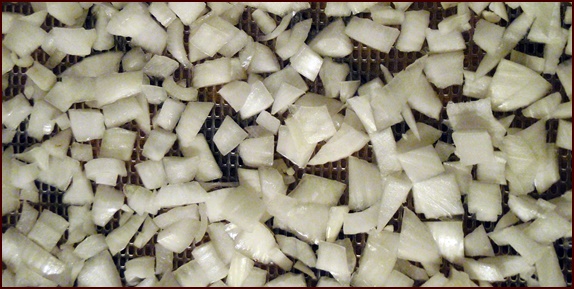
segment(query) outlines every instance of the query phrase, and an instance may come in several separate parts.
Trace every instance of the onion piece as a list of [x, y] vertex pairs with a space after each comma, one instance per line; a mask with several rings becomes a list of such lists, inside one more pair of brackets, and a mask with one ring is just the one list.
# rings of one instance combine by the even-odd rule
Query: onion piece
[[494, 252], [483, 225], [478, 226], [473, 232], [469, 233], [464, 239], [464, 247], [465, 255], [473, 257], [480, 256], [494, 257]]
[[270, 113], [266, 111], [262, 111], [258, 116], [256, 120], [256, 123], [263, 127], [274, 134], [275, 136], [278, 132], [279, 128], [281, 124], [280, 120], [271, 115]]
[[323, 59], [307, 45], [303, 44], [295, 54], [290, 59], [292, 67], [298, 72], [306, 78], [312, 81], [314, 81], [317, 76], [318, 75], [323, 62]]
[[102, 251], [101, 253], [87, 260], [78, 276], [78, 286], [94, 286], [98, 285], [103, 286], [113, 286], [118, 287], [122, 285], [119, 273], [108, 251]]
[[86, 260], [93, 257], [97, 255], [108, 248], [107, 244], [106, 244], [104, 235], [100, 234], [96, 234], [88, 237], [81, 242], [77, 246], [74, 250], [74, 254], [81, 258], [81, 259]]
[[[396, 48], [400, 51], [408, 52], [413, 51], [420, 51], [425, 40], [425, 35], [424, 30], [429, 26], [430, 20], [430, 12], [421, 10], [419, 11], [411, 11], [404, 13], [404, 20], [401, 24], [401, 31], [396, 44]], [[376, 21], [375, 17], [372, 19]], [[386, 24], [385, 22], [380, 24]]]
[[70, 55], [85, 56], [90, 54], [97, 37], [96, 29], [91, 29], [87, 30], [83, 28], [67, 28], [53, 27], [47, 37], [53, 41], [54, 48], [63, 53]]
[[196, 134], [198, 135], [194, 138], [189, 146], [182, 146], [180, 141], [180, 147], [185, 157], [191, 157], [198, 156], [200, 164], [197, 172], [195, 178], [197, 181], [204, 182], [213, 180], [221, 178], [223, 174], [212, 153], [203, 134]]
[[47, 91], [51, 89], [56, 82], [56, 75], [52, 71], [36, 61], [35, 61], [33, 65], [26, 71], [26, 75], [42, 90]]
[[[431, 144], [420, 148], [416, 148], [412, 150], [397, 155], [397, 157], [402, 167], [409, 178], [413, 183], [423, 181], [440, 174], [444, 172], [444, 168], [440, 162], [440, 158], [432, 146]], [[425, 162], [419, 161], [425, 158]], [[420, 166], [421, 162], [426, 166]]]
[[184, 251], [194, 241], [195, 233], [199, 228], [200, 224], [198, 220], [187, 219], [183, 219], [175, 223], [164, 229], [158, 234], [157, 238], [157, 242], [169, 250], [176, 253], [180, 253]]
[[278, 135], [277, 152], [288, 159], [299, 167], [305, 167], [309, 160], [315, 148], [316, 143], [310, 144], [306, 142], [300, 140], [303, 140], [299, 128], [294, 126], [283, 125], [279, 127]]
[[188, 3], [168, 2], [168, 6], [180, 19], [183, 24], [188, 26], [192, 24], [203, 12], [206, 6], [205, 2], [197, 3]]
[[156, 214], [158, 209], [153, 202], [155, 198], [155, 194], [151, 191], [144, 188], [140, 186], [134, 185], [125, 185], [123, 188], [123, 193], [127, 198], [127, 202], [128, 206], [134, 210], [138, 215], [142, 215], [146, 213]]
[[[276, 243], [272, 233], [265, 225], [258, 223], [253, 227], [253, 231], [244, 231], [234, 224], [230, 223], [225, 226], [225, 232], [235, 241], [235, 249], [255, 260], [264, 264], [269, 264], [271, 261], [276, 262], [280, 258], [284, 260], [288, 258], [282, 254]], [[272, 256], [272, 254], [277, 254], [277, 257]]]
[[[483, 130], [482, 131], [472, 130], [460, 130], [452, 133], [452, 137], [456, 148], [455, 153], [460, 159], [461, 165], [472, 165], [480, 163], [486, 163], [494, 161], [494, 153], [490, 136], [487, 131]], [[475, 153], [478, 153], [481, 157], [477, 159]]]
[[140, 280], [152, 277], [155, 277], [154, 266], [154, 257], [146, 256], [141, 256], [143, 257], [138, 257], [130, 260], [126, 262], [125, 267], [125, 271], [124, 273], [126, 281], [128, 285], [134, 285], [140, 282]]
[[14, 130], [18, 129], [20, 123], [26, 119], [30, 115], [33, 110], [33, 108], [23, 94], [19, 94], [14, 97], [6, 101], [2, 101], [2, 124], [8, 128]]
[[64, 204], [78, 205], [82, 205], [91, 204], [94, 198], [94, 193], [93, 193], [91, 184], [86, 176], [84, 172], [77, 172], [73, 175], [72, 184], [65, 193], [62, 200]]
[[316, 143], [328, 139], [336, 133], [336, 131], [326, 106], [317, 106], [313, 107], [303, 106], [299, 106], [294, 109], [293, 116], [293, 120], [297, 122], [304, 138], [307, 143]]
[[247, 139], [241, 142], [238, 149], [239, 155], [243, 161], [245, 165], [253, 167], [266, 166], [264, 165], [270, 166], [273, 162], [274, 140], [273, 136], [265, 136], [263, 137]]
[[95, 27], [96, 33], [96, 39], [93, 45], [93, 49], [100, 51], [107, 50], [113, 48], [114, 44], [114, 39], [113, 35], [107, 32], [107, 26], [111, 18], [114, 14], [118, 12], [113, 6], [106, 4], [96, 4], [92, 10], [92, 15], [95, 15], [96, 19], [96, 23]]
[[559, 120], [558, 130], [556, 142], [556, 146], [563, 149], [572, 150], [572, 123], [564, 120]]
[[349, 183], [349, 209], [357, 211], [359, 210], [363, 210], [375, 204], [380, 199], [383, 192], [383, 186], [379, 171], [375, 165], [363, 160], [350, 156], [349, 159], [348, 175]]
[[466, 258], [464, 261], [464, 269], [466, 273], [468, 273], [469, 277], [476, 280], [480, 280], [492, 282], [502, 281], [505, 279], [500, 272], [496, 265], [486, 263], [472, 259]]
[[369, 8], [373, 21], [383, 25], [400, 25], [404, 22], [405, 18], [405, 12], [402, 10], [394, 9], [388, 5], [381, 3], [382, 4], [375, 5]]
[[120, 62], [124, 54], [118, 51], [110, 51], [99, 54], [93, 55], [85, 58], [81, 61], [71, 66], [62, 72], [60, 76], [94, 77], [96, 77], [112, 73], [118, 73], [120, 66]]
[[226, 116], [222, 124], [221, 124], [213, 138], [213, 140], [220, 152], [224, 156], [228, 154], [244, 140], [248, 135], [240, 126], [235, 123], [231, 117]]
[[436, 263], [440, 259], [438, 246], [436, 244], [428, 227], [423, 224], [413, 212], [406, 208], [403, 211], [403, 218], [400, 236], [400, 242], [398, 246], [398, 258], [419, 262], [432, 263]]
[[[345, 25], [341, 18], [332, 22], [317, 34], [309, 43], [309, 47], [322, 56], [329, 57], [344, 57], [348, 55], [352, 52], [352, 43], [348, 36], [344, 33]], [[326, 8], [325, 13], [328, 13], [328, 8]]]
[[[194, 30], [193, 35], [190, 35], [189, 41], [189, 45], [193, 46], [201, 52], [210, 57], [212, 57], [236, 35], [238, 29], [228, 22], [217, 16], [212, 16]], [[202, 41], [208, 37], [209, 37], [211, 41]]]
[[571, 101], [572, 97], [572, 60], [570, 59], [559, 64], [556, 70], [556, 73], [566, 93], [566, 94]]
[[[177, 60], [186, 68], [188, 68], [192, 66], [186, 54], [183, 41], [184, 27], [180, 20], [176, 18], [172, 18], [169, 15], [169, 19], [170, 24], [166, 25], [162, 23], [167, 29], [167, 49], [173, 57]], [[166, 8], [165, 4], [155, 3], [150, 4], [150, 11], [153, 15], [152, 7], [156, 6], [161, 6]], [[165, 13], [172, 13], [168, 9]]]
[[65, 191], [68, 187], [71, 181], [74, 174], [81, 171], [81, 168], [79, 162], [67, 156], [62, 158], [50, 156], [48, 169], [42, 170], [38, 176], [37, 180], [44, 183], [54, 186], [60, 190]]
[[142, 155], [153, 161], [160, 161], [171, 148], [174, 144], [177, 139], [176, 134], [170, 132], [159, 128], [151, 131], [150, 134], [143, 147]]
[[193, 87], [198, 88], [217, 85], [222, 84], [229, 82], [233, 80], [231, 73], [231, 58], [225, 58], [218, 58], [220, 59], [206, 61], [193, 67]]
[[399, 36], [400, 32], [398, 29], [375, 23], [371, 20], [353, 17], [345, 29], [345, 34], [351, 38], [360, 42], [372, 48], [387, 54]]
[[538, 279], [541, 286], [559, 286], [561, 287], [566, 286], [561, 270], [556, 252], [554, 248], [551, 246], [546, 249], [547, 254], [545, 254], [535, 263]]
[[[155, 274], [162, 274], [162, 282], [165, 278], [167, 282], [168, 278], [174, 278], [172, 273], [173, 263], [173, 252], [168, 250], [159, 243], [154, 245], [155, 249], [155, 255], [156, 259], [155, 266]], [[173, 281], [178, 285], [175, 279]]]
[[[416, 266], [413, 265], [409, 262], [404, 260], [398, 259], [396, 263], [395, 262], [395, 266], [394, 270], [406, 275], [408, 277], [413, 279], [414, 280], [421, 280], [425, 281], [429, 279], [427, 274], [425, 270]], [[405, 280], [407, 279], [405, 278], [401, 278]]]
[[477, 73], [465, 70], [463, 72], [464, 78], [463, 95], [475, 98], [481, 99], [486, 97], [488, 88], [490, 85], [492, 77], [488, 76], [483, 76], [477, 79], [475, 74]]
[[101, 144], [99, 157], [104, 158], [113, 158], [118, 159], [124, 161], [129, 161], [132, 155], [137, 135], [137, 133], [132, 131], [127, 130], [120, 128], [112, 128], [105, 131]]
[[339, 283], [344, 284], [349, 284], [351, 279], [351, 273], [347, 265], [347, 260], [346, 247], [332, 243], [325, 242], [321, 242], [319, 245], [317, 263], [316, 267], [318, 269], [327, 271], [331, 273]]
[[225, 219], [235, 224], [236, 224], [244, 230], [251, 231], [256, 223], [257, 224], [265, 212], [265, 207], [263, 201], [258, 196], [247, 190], [241, 187], [238, 187], [226, 196], [221, 205], [221, 216]]
[[427, 219], [428, 218], [450, 217], [456, 215], [460, 215], [465, 213], [460, 200], [460, 191], [454, 175], [452, 174], [444, 173], [423, 181], [417, 182], [413, 184], [413, 194], [415, 205], [415, 209], [417, 213], [423, 213]]
[[538, 243], [543, 244], [549, 244], [555, 241], [559, 238], [566, 237], [571, 234], [571, 229], [570, 222], [563, 218], [555, 212], [546, 212], [543, 214], [533, 222], [525, 228], [523, 232], [530, 238]]
[[[301, 239], [310, 243], [318, 244], [320, 242], [325, 240], [329, 211], [329, 207], [325, 205], [306, 203], [293, 202], [291, 198], [287, 197], [276, 197], [268, 207], [268, 212], [274, 216], [274, 226], [283, 229], [287, 230], [295, 234]], [[302, 220], [309, 219], [320, 220], [317, 222], [309, 223]], [[278, 211], [280, 207], [284, 211]]]
[[133, 48], [123, 55], [121, 62], [124, 71], [137, 71], [141, 70], [150, 58], [151, 57], [148, 53], [147, 56], [143, 51], [141, 47]]
[[118, 176], [125, 177], [127, 176], [127, 173], [124, 162], [116, 159], [108, 158], [97, 158], [99, 159], [94, 159], [86, 163], [84, 166], [87, 178], [93, 181], [97, 184], [107, 185], [111, 186], [115, 186], [117, 182]]
[[147, 75], [151, 77], [156, 77], [162, 79], [166, 78], [173, 74], [175, 70], [179, 67], [179, 64], [174, 60], [168, 57], [159, 55], [154, 55], [145, 65], [143, 68], [143, 72]]
[[206, 277], [204, 272], [199, 265], [196, 260], [193, 260], [181, 266], [176, 270], [174, 272], [175, 278], [177, 281], [178, 285], [181, 284], [180, 286], [193, 287], [205, 287], [210, 284]]
[[146, 4], [129, 4], [120, 11], [112, 16], [107, 26], [108, 33], [121, 36], [132, 38], [132, 43], [156, 54], [160, 54], [161, 55], [166, 46], [167, 38], [167, 34], [163, 28], [150, 16]]
[[93, 220], [95, 224], [102, 227], [106, 225], [112, 218], [115, 213], [120, 209], [124, 202], [124, 195], [120, 191], [116, 190], [112, 187], [104, 185], [97, 185], [94, 201], [92, 208], [92, 214]]
[[304, 173], [297, 186], [290, 192], [289, 196], [300, 201], [307, 203], [312, 203], [323, 204], [331, 206], [336, 206], [346, 187], [346, 185], [338, 181], [333, 180]]
[[326, 57], [323, 62], [321, 69], [319, 72], [319, 76], [325, 88], [325, 94], [327, 97], [336, 98], [339, 94], [341, 87], [340, 83], [343, 82], [349, 73], [349, 66], [345, 64], [333, 62], [330, 57]]
[[[321, 276], [316, 286], [319, 287], [343, 287], [343, 285], [338, 282], [334, 279], [329, 277], [323, 276]], [[344, 4], [346, 3], [340, 2], [328, 2], [328, 4], [331, 3], [337, 4], [341, 3]]]
[[36, 50], [44, 41], [48, 37], [48, 33], [38, 26], [23, 20], [14, 20], [10, 28], [7, 32], [1, 44], [20, 57], [26, 57]]
[[17, 223], [15, 227], [24, 235], [28, 235], [29, 231], [30, 232], [34, 225], [38, 217], [39, 213], [38, 211], [26, 202], [23, 202], [22, 207], [20, 218]]
[[69, 26], [74, 25], [79, 17], [81, 17], [83, 10], [79, 3], [46, 3], [46, 8], [48, 13], [63, 23]]
[[496, 243], [506, 243], [513, 247], [525, 260], [529, 265], [533, 264], [539, 260], [546, 252], [546, 247], [541, 245], [529, 238], [528, 238], [526, 234], [514, 226], [489, 234], [489, 236]]
[[295, 258], [306, 265], [312, 267], [316, 267], [317, 258], [310, 245], [295, 238], [282, 235], [275, 235], [278, 244], [280, 249], [288, 256]]
[[275, 46], [275, 52], [280, 56], [282, 60], [286, 60], [290, 58], [295, 55], [300, 48], [304, 43], [308, 35], [311, 28], [312, 19], [308, 19], [299, 22], [293, 26], [293, 27], [289, 32], [289, 36], [283, 45], [279, 45], [282, 43], [278, 40]]
[[408, 180], [404, 174], [398, 176], [391, 175], [387, 177], [384, 183], [383, 191], [380, 204], [377, 226], [377, 231], [381, 232], [388, 223], [399, 208], [406, 200], [408, 194], [412, 187], [412, 183]]
[[290, 23], [294, 15], [295, 17], [295, 11], [286, 14], [282, 19], [279, 25], [270, 33], [264, 36], [260, 37], [256, 40], [262, 42], [271, 40], [275, 38], [285, 31]]
[[[276, 26], [277, 26], [274, 19], [269, 16], [266, 12], [260, 9], [257, 9], [251, 13], [251, 15], [257, 25], [264, 34], [268, 34], [275, 30]], [[239, 285], [241, 284], [240, 282]]]
[[288, 107], [288, 106], [292, 104], [301, 96], [306, 92], [290, 84], [285, 82], [281, 84], [281, 85], [277, 91], [273, 96], [274, 100], [273, 105], [271, 110], [271, 114], [275, 114], [284, 112]]
[[377, 202], [368, 208], [360, 212], [346, 214], [344, 218], [343, 228], [343, 232], [347, 235], [370, 232], [369, 231], [376, 227], [377, 223], [378, 215], [380, 204]]
[[23, 235], [15, 228], [10, 228], [2, 235], [2, 246], [3, 250], [2, 254], [3, 260], [8, 268], [17, 269], [23, 269], [28, 268], [39, 274], [55, 279], [60, 278], [65, 271], [65, 264], [38, 245]]
[[[172, 23], [178, 21], [181, 23], [175, 14], [168, 6], [166, 3], [151, 3], [149, 7], [150, 14], [159, 22], [165, 27], [169, 29], [169, 27]], [[169, 30], [168, 31], [168, 36], [169, 34]]]
[[114, 255], [125, 249], [129, 242], [136, 233], [144, 221], [146, 217], [145, 215], [141, 216], [137, 215], [133, 215], [127, 222], [111, 232], [106, 236], [105, 240], [108, 246], [110, 253]]
[[68, 231], [68, 237], [67, 244], [73, 244], [81, 241], [87, 236], [96, 234], [96, 229], [95, 225], [93, 221], [92, 215], [88, 206], [84, 205], [85, 206], [68, 206], [68, 217], [70, 225]]
[[492, 143], [494, 147], [501, 147], [505, 133], [505, 129], [493, 116], [489, 100], [485, 99], [482, 99], [477, 101], [458, 103], [449, 102], [446, 106], [448, 118], [454, 131], [471, 129], [487, 129], [492, 139]]
[[179, 122], [176, 128], [176, 131], [178, 138], [179, 145], [185, 147], [190, 146], [209, 114], [214, 105], [213, 103], [203, 102], [191, 102], [186, 105], [185, 111], [183, 111]]
[[29, 239], [35, 242], [47, 251], [51, 251], [56, 245], [65, 232], [68, 228], [69, 224], [65, 219], [49, 210], [43, 210], [38, 219], [28, 234]]
[[211, 242], [207, 242], [196, 248], [191, 252], [193, 256], [200, 268], [205, 272], [205, 276], [210, 283], [220, 280], [224, 278], [228, 275], [229, 270], [219, 257], [215, 248]]
[[265, 284], [266, 287], [305, 287], [306, 285], [305, 281], [304, 276], [303, 274], [295, 274], [290, 272], [285, 274], [284, 274], [270, 281]]
[[369, 140], [366, 134], [362, 133], [347, 125], [343, 124], [337, 132], [319, 151], [309, 162], [309, 165], [320, 165], [329, 162], [337, 161], [350, 155], [354, 152], [362, 148]]
[[333, 16], [349, 16], [351, 15], [351, 11], [347, 3], [343, 2], [339, 3], [333, 2], [327, 2], [325, 9], [325, 13], [328, 17]]
[[461, 264], [465, 263], [464, 255], [464, 237], [462, 227], [462, 221], [441, 221], [439, 222], [425, 222], [429, 229], [439, 249], [440, 254], [449, 261], [456, 264]]
[[392, 271], [397, 259], [397, 252], [399, 244], [399, 234], [390, 232], [382, 232], [378, 233], [373, 231], [369, 233], [366, 247], [359, 261], [359, 266], [352, 278], [351, 285], [356, 286], [378, 286], [384, 284], [387, 277]]
[[247, 278], [251, 272], [254, 266], [254, 261], [246, 257], [238, 252], [234, 252], [233, 257], [231, 260], [229, 271], [226, 281], [226, 285], [233, 287], [237, 287], [241, 286]]

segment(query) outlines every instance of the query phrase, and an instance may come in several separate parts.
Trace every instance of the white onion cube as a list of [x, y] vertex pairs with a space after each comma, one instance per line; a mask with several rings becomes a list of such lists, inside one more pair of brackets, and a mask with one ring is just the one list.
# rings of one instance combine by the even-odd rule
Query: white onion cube
[[177, 139], [176, 134], [166, 131], [162, 129], [153, 129], [150, 133], [143, 147], [142, 155], [152, 160], [156, 161], [160, 161], [171, 148], [174, 144]]
[[494, 222], [498, 220], [498, 216], [502, 214], [502, 197], [500, 187], [498, 184], [492, 184], [473, 181], [469, 185], [468, 200], [468, 209], [469, 213], [476, 214], [476, 220], [483, 221]]
[[153, 190], [151, 189], [156, 189], [162, 186], [166, 183], [166, 176], [164, 167], [162, 162], [158, 161], [148, 160], [135, 165], [135, 168], [142, 181], [143, 185], [148, 189]]
[[104, 122], [104, 117], [102, 113], [98, 110], [92, 109], [69, 109], [69, 116], [71, 124], [71, 127], [75, 140], [79, 142], [83, 142], [102, 138], [104, 134], [105, 129]]
[[488, 163], [494, 161], [494, 153], [491, 138], [487, 131], [466, 130], [464, 131], [456, 131], [451, 134], [456, 147], [455, 154], [459, 157], [462, 164], [465, 165], [472, 165], [480, 163]]
[[464, 210], [462, 204], [460, 191], [454, 175], [446, 173], [421, 182], [414, 183], [413, 188], [413, 194], [416, 212], [424, 214], [426, 218], [431, 218], [450, 217], [463, 214]]
[[213, 138], [213, 141], [219, 150], [222, 155], [227, 155], [245, 139], [248, 135], [230, 116], [226, 116], [220, 127], [218, 129]]

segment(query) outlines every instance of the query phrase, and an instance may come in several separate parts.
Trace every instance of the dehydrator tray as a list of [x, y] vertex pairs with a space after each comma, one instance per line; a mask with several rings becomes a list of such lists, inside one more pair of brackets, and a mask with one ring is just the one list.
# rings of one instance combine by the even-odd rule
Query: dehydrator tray
[[[211, 140], [227, 114], [243, 127], [255, 124], [255, 117], [243, 121], [218, 94], [220, 85], [199, 89], [198, 101], [213, 101], [215, 105], [200, 132], [204, 134], [223, 173], [219, 182], [238, 182], [237, 169], [244, 166], [235, 150], [225, 156], [221, 155]], [[353, 40], [353, 53], [347, 57], [334, 60], [348, 64], [351, 71], [347, 80], [359, 80], [364, 83], [382, 75], [379, 65], [383, 64], [393, 73], [399, 72], [422, 56], [422, 52], [403, 53], [394, 48], [387, 54], [377, 51]], [[435, 89], [444, 106], [438, 121], [413, 111], [416, 120], [440, 129], [443, 133], [440, 140], [452, 144], [451, 131], [443, 122], [446, 117], [446, 105], [448, 101], [459, 102], [473, 100], [462, 95], [462, 86], [452, 86], [445, 89]], [[558, 157], [560, 180], [543, 194], [531, 194], [534, 198], [552, 199], [572, 188], [572, 152], [564, 149], [558, 149]], [[313, 174], [347, 183], [347, 169], [348, 163], [345, 159], [319, 166], [311, 166], [301, 169], [284, 159], [287, 164], [295, 169], [295, 176], [298, 181], [304, 173]], [[67, 205], [62, 203], [62, 192], [50, 186], [36, 182], [40, 193], [40, 202], [32, 205], [39, 210], [47, 209], [67, 219]], [[146, 136], [131, 122], [121, 127], [138, 132], [131, 161], [127, 162], [127, 177], [121, 177], [116, 188], [121, 189], [124, 184], [142, 184], [133, 166], [143, 160], [142, 151]], [[312, 39], [316, 34], [332, 21], [334, 17], [327, 17], [324, 12], [326, 4], [313, 2], [310, 9], [298, 12], [291, 21], [290, 27], [301, 20], [312, 19], [313, 23], [308, 39]], [[126, 248], [113, 257], [125, 286], [124, 271], [126, 261], [139, 256], [154, 256], [155, 236], [147, 245], [138, 250], [131, 241]], [[568, 286], [572, 286], [572, 238], [561, 238], [554, 243], [561, 268]], [[485, 53], [473, 41], [473, 30], [462, 33], [466, 43], [464, 69], [475, 71]], [[456, 8], [442, 9], [440, 2], [428, 3], [413, 3], [410, 10], [426, 10], [430, 12], [430, 28], [437, 29], [437, 24], [444, 18], [456, 13]], [[2, 94], [3, 102], [23, 92], [26, 80], [25, 69], [15, 67], [9, 78], [9, 86]], [[38, 142], [26, 134], [27, 122], [22, 122], [11, 143], [3, 145], [3, 150], [12, 145], [16, 154]], [[237, 26], [255, 39], [262, 34], [251, 16], [254, 9], [247, 6]], [[495, 223], [477, 221], [472, 213], [457, 217], [462, 220], [465, 236], [482, 224], [488, 233], [493, 230]], [[515, 49], [536, 56], [543, 57], [543, 45], [522, 40]], [[2, 2], [2, 11], [29, 14], [34, 13], [29, 3], [14, 3]], [[181, 254], [174, 254], [174, 269], [192, 260], [193, 244]], [[350, 235], [357, 257], [359, 257], [366, 243], [366, 234]], [[68, 56], [53, 70], [56, 75], [78, 62], [83, 57]], [[511, 127], [526, 128], [537, 120], [525, 117], [519, 112], [511, 112], [517, 114]], [[2, 217], [2, 232], [15, 225], [20, 213], [15, 212]], [[119, 226], [119, 211], [105, 227], [97, 227], [97, 232], [107, 234]], [[496, 286], [526, 286], [526, 281], [517, 275], [504, 282], [492, 283]], [[558, 124], [555, 118], [547, 122], [548, 137], [547, 142], [555, 142]], [[370, 144], [352, 155], [368, 161], [375, 161]], [[268, 272], [268, 281], [285, 272], [276, 266], [255, 264]], [[126, 52], [130, 49], [129, 40], [117, 36], [113, 50]], [[191, 85], [191, 70], [180, 67], [175, 73], [175, 81], [184, 79]], [[552, 92], [560, 91], [565, 95], [557, 76], [543, 75], [553, 86]], [[497, 246], [493, 244], [495, 255], [517, 254], [510, 246]], [[403, 121], [392, 127], [396, 140], [409, 129]], [[325, 93], [319, 79], [314, 82], [306, 80], [310, 92]], [[42, 27], [46, 29], [64, 26], [49, 15]], [[41, 63], [45, 63], [49, 56], [39, 49], [32, 56]], [[503, 213], [508, 212], [508, 187], [503, 185]], [[394, 216], [390, 223], [396, 228], [400, 228], [402, 207]], [[95, 18], [90, 12], [83, 27], [90, 29], [95, 27]], [[507, 7], [510, 22], [521, 13], [520, 8], [514, 10]], [[101, 140], [93, 140], [92, 144], [94, 156], [98, 155]], [[176, 144], [169, 152], [167, 156], [181, 156]], [[414, 211], [412, 194], [410, 193], [405, 206]], [[472, 12], [471, 24], [473, 28], [479, 18]], [[347, 190], [339, 202], [346, 204], [349, 195]], [[449, 265], [444, 261], [440, 270], [444, 273], [448, 271]], [[307, 285], [315, 286], [317, 282], [306, 276]], [[329, 273], [313, 269], [318, 278]], [[150, 114], [156, 114], [158, 106], [150, 105]], [[184, 38], [186, 48], [189, 31], [187, 25]], [[207, 233], [203, 239], [197, 246], [210, 240]], [[275, 39], [262, 43], [274, 47]], [[562, 3], [561, 16], [565, 13], [567, 3]], [[511, 113], [495, 113], [498, 119]], [[291, 234], [274, 228], [275, 233]], [[368, 13], [360, 13], [359, 17], [368, 17]], [[279, 61], [281, 68], [289, 63]], [[502, 19], [500, 25], [509, 25]], [[277, 152], [274, 158], [283, 158]], [[44, 140], [57, 133], [57, 129]], [[425, 220], [423, 215], [419, 215], [421, 220]], [[345, 17], [346, 23], [351, 17]], [[81, 103], [77, 108], [85, 107]], [[465, 197], [463, 204], [467, 208]]]

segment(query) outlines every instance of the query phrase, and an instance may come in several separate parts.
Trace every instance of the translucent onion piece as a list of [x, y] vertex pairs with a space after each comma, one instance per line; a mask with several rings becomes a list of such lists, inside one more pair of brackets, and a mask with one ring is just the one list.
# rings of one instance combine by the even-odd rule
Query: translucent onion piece
[[74, 250], [74, 254], [83, 259], [86, 260], [95, 256], [101, 252], [108, 249], [108, 245], [105, 241], [104, 235], [100, 234], [96, 234], [88, 237], [81, 242], [77, 246]]
[[353, 17], [345, 29], [345, 34], [354, 39], [372, 48], [387, 54], [398, 37], [400, 33], [398, 29], [375, 23], [371, 20]]
[[460, 191], [454, 175], [452, 174], [444, 173], [424, 181], [415, 183], [413, 185], [413, 195], [415, 203], [415, 209], [417, 213], [423, 213], [426, 218], [431, 218], [448, 217], [465, 213], [460, 200]]
[[462, 264], [464, 261], [464, 238], [461, 221], [442, 221], [438, 222], [425, 222], [438, 246], [440, 254], [446, 259], [455, 264]]
[[344, 123], [337, 132], [319, 151], [309, 162], [309, 165], [318, 165], [339, 160], [348, 156], [362, 148], [369, 140], [367, 135], [345, 124]]
[[382, 286], [394, 267], [397, 259], [397, 252], [399, 244], [399, 234], [390, 232], [370, 232], [368, 236], [366, 247], [359, 261], [359, 266], [352, 278], [351, 284], [354, 286]]
[[321, 242], [319, 245], [317, 262], [316, 269], [324, 270], [330, 272], [335, 278], [339, 282], [343, 284], [349, 284], [351, 277], [351, 273], [347, 265], [346, 248], [342, 246], [332, 243], [325, 242]]
[[87, 260], [82, 270], [78, 276], [78, 286], [111, 286], [118, 287], [122, 285], [119, 273], [111, 257], [109, 252], [106, 250]]

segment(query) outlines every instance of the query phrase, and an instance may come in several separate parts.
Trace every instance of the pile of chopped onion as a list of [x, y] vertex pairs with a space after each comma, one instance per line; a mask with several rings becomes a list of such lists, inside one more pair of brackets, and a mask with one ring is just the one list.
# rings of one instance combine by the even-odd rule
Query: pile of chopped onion
[[[15, 75], [24, 74], [24, 89], [2, 100], [2, 216], [18, 216], [16, 224], [2, 229], [2, 286], [307, 286], [487, 286], [518, 277], [529, 286], [565, 286], [568, 272], [559, 263], [568, 258], [554, 249], [565, 244], [571, 248], [572, 224], [571, 178], [564, 176], [560, 155], [572, 156], [572, 50], [571, 3], [442, 2], [442, 9], [452, 11], [433, 28], [434, 14], [411, 8], [411, 2], [328, 2], [322, 12], [329, 18], [323, 29], [317, 32], [314, 18], [303, 19], [309, 3], [212, 2], [180, 3], [62, 2], [32, 4], [33, 15], [2, 12], [2, 89], [6, 91]], [[356, 80], [356, 73], [346, 59], [363, 46], [378, 52], [382, 59], [396, 51], [408, 53], [408, 66], [398, 69], [379, 62], [382, 78]], [[45, 206], [44, 185], [56, 188], [67, 211], [61, 216]], [[467, 70], [467, 37], [485, 53], [476, 71]], [[446, 88], [462, 89], [465, 101], [445, 101], [439, 97]], [[226, 171], [218, 165], [219, 156], [237, 155], [242, 161]], [[256, 37], [239, 28], [247, 13], [261, 33]], [[314, 174], [319, 169], [343, 166], [336, 180]], [[24, 135], [38, 141], [21, 152], [13, 140]], [[220, 95], [226, 110], [206, 100], [206, 88]], [[524, 41], [542, 46], [542, 53], [523, 52], [518, 45]], [[151, 256], [132, 256], [131, 246], [153, 248]], [[270, 280], [265, 265], [277, 266], [282, 273]], [[174, 256], [186, 251], [186, 263], [175, 267]], [[129, 256], [120, 274], [116, 256]], [[119, 40], [128, 42], [127, 52], [115, 51]], [[67, 66], [68, 56], [83, 57], [80, 62]], [[360, 158], [358, 152], [368, 149], [372, 159]], [[224, 175], [239, 182], [220, 183]], [[527, 124], [514, 122], [515, 115], [527, 120]], [[45, 28], [54, 19], [63, 25]], [[398, 131], [405, 125], [410, 129], [398, 137]], [[206, 129], [205, 122], [215, 120], [215, 125]], [[359, 233], [364, 243], [356, 247]]]

